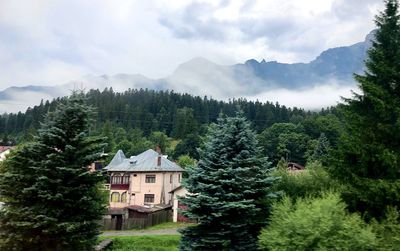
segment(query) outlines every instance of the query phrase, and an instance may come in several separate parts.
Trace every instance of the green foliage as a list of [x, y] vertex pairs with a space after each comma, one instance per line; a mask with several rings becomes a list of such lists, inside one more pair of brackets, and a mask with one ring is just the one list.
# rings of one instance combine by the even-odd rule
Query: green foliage
[[314, 149], [312, 153], [308, 159], [308, 161], [318, 161], [325, 165], [328, 165], [329, 155], [331, 148], [330, 144], [327, 138], [324, 133], [321, 133], [321, 134], [316, 143]]
[[269, 160], [275, 165], [277, 164], [279, 160], [283, 157], [288, 161], [295, 162], [304, 165], [306, 161], [305, 153], [306, 153], [310, 146], [310, 137], [304, 133], [304, 129], [301, 125], [297, 125], [290, 123], [276, 123], [271, 126], [263, 131], [259, 136], [260, 145], [263, 147], [263, 152], [267, 155]]
[[298, 251], [305, 250], [347, 250], [351, 251], [356, 250], [375, 250], [377, 246], [377, 239], [371, 228], [356, 214], [348, 214], [345, 209], [346, 205], [340, 201], [339, 194], [325, 193], [322, 198], [310, 198], [298, 199], [294, 204], [289, 197], [284, 198], [281, 202], [274, 205], [272, 215], [270, 219], [269, 226], [263, 229], [259, 237], [259, 245], [262, 250], [294, 250]]
[[170, 145], [171, 144], [171, 140], [166, 134], [162, 132], [156, 131], [157, 132], [152, 132], [149, 137], [149, 141], [151, 142], [156, 146], [160, 147], [161, 151], [165, 153], [167, 149]]
[[174, 150], [173, 154], [173, 158], [175, 159], [179, 157], [181, 155], [188, 155], [193, 158], [195, 159], [199, 159], [199, 154], [197, 148], [199, 148], [201, 144], [201, 139], [199, 135], [197, 134], [187, 134], [184, 139], [177, 144]]
[[[177, 137], [181, 139], [188, 134], [197, 132], [202, 135], [207, 125], [212, 122], [216, 122], [218, 116], [221, 112], [230, 116], [234, 115], [235, 109], [238, 105], [242, 108], [247, 119], [253, 122], [254, 128], [259, 132], [277, 122], [289, 122], [291, 118], [306, 118], [312, 114], [297, 108], [289, 108], [268, 102], [263, 103], [250, 101], [242, 99], [225, 102], [208, 98], [176, 93], [172, 91], [157, 91], [141, 89], [131, 89], [121, 93], [114, 92], [110, 87], [102, 91], [96, 90], [89, 90], [86, 96], [90, 105], [96, 107], [98, 114], [97, 121], [94, 122], [96, 129], [100, 131], [105, 123], [110, 123], [114, 130], [119, 127], [127, 131], [133, 128], [140, 129], [146, 137], [154, 131], [164, 132], [170, 137]], [[0, 115], [0, 135], [21, 143], [25, 132], [31, 127], [36, 130], [43, 120], [44, 114], [55, 109], [58, 103], [65, 102], [65, 98], [59, 98], [51, 102], [47, 101], [29, 109], [25, 112], [4, 114]], [[117, 144], [122, 139], [115, 138]]]
[[323, 115], [313, 116], [308, 117], [301, 123], [303, 126], [306, 134], [310, 136], [311, 138], [316, 139], [323, 133], [332, 146], [336, 146], [340, 136], [343, 132], [343, 127], [342, 123], [336, 115], [332, 114]]
[[149, 149], [155, 149], [158, 145], [162, 150], [163, 152], [168, 151], [171, 144], [171, 140], [165, 133], [157, 131], [152, 132], [148, 137], [143, 136], [143, 131], [137, 128], [126, 130], [120, 127], [111, 127], [111, 130], [115, 133], [111, 133], [107, 135], [108, 141], [114, 142], [110, 154], [112, 157], [117, 150], [122, 150], [128, 156], [133, 156], [141, 153]]
[[269, 175], [269, 167], [266, 158], [260, 158], [260, 152], [257, 145], [256, 134], [250, 129], [250, 125], [240, 112], [236, 117], [226, 118], [220, 118], [217, 124], [212, 125], [207, 135], [205, 143], [200, 152], [200, 159], [197, 165], [187, 169], [189, 178], [184, 179], [184, 185], [191, 194], [181, 199], [182, 203], [188, 206], [187, 211], [182, 212], [190, 218], [198, 220], [198, 225], [186, 228], [182, 232], [180, 250], [256, 250], [256, 239], [259, 230], [265, 222], [268, 205], [262, 204], [262, 200], [268, 196], [275, 195], [269, 190], [275, 179]]
[[0, 196], [5, 203], [0, 212], [0, 228], [1, 250], [34, 250], [91, 250], [96, 240], [98, 232], [97, 221], [101, 219], [105, 208], [103, 192], [98, 191], [103, 178], [99, 173], [89, 173], [88, 166], [96, 160], [99, 160], [104, 146], [102, 138], [89, 136], [89, 128], [92, 123], [92, 108], [86, 105], [82, 94], [74, 93], [64, 104], [60, 104], [55, 111], [47, 115], [45, 120], [33, 141], [19, 147], [4, 161], [0, 174]]
[[113, 251], [178, 251], [179, 238], [180, 239], [179, 235], [161, 235], [159, 236], [130, 236], [112, 237], [113, 241], [113, 244], [111, 248], [106, 250]]
[[386, 251], [393, 250], [400, 250], [400, 215], [399, 211], [395, 208], [387, 208], [385, 217], [379, 224], [375, 219], [371, 224], [378, 237], [379, 245], [378, 250]]
[[185, 169], [191, 166], [195, 165], [196, 161], [196, 160], [192, 158], [188, 155], [182, 155], [178, 157], [177, 161], [176, 161], [179, 166]]
[[362, 212], [367, 219], [375, 218], [379, 219], [383, 218], [386, 207], [400, 207], [400, 174], [399, 170], [400, 156], [400, 56], [400, 18], [398, 12], [398, 0], [385, 0], [386, 9], [376, 17], [377, 31], [366, 61], [366, 70], [364, 75], [356, 75], [362, 94], [347, 100], [347, 104], [342, 106], [345, 120], [345, 133], [340, 141], [335, 168], [332, 168], [332, 173], [349, 186], [344, 192], [342, 197], [348, 205], [350, 210]]
[[[181, 155], [176, 161], [178, 165], [185, 169], [185, 170], [196, 164], [197, 161], [189, 156], [190, 155]], [[185, 172], [183, 174], [183, 178], [187, 178], [188, 174], [189, 173]]]
[[193, 109], [188, 108], [184, 107], [186, 108], [178, 109], [176, 115], [174, 119], [174, 125], [172, 135], [176, 138], [181, 139], [185, 138], [188, 134], [195, 134], [198, 132], [198, 128], [197, 123], [194, 117], [193, 110]]
[[312, 197], [318, 197], [322, 195], [328, 191], [341, 191], [340, 186], [337, 181], [333, 180], [328, 173], [324, 167], [318, 162], [308, 163], [306, 170], [294, 173], [289, 172], [286, 168], [284, 169], [278, 169], [272, 173], [273, 175], [280, 178], [273, 186], [273, 190], [277, 192], [282, 191], [288, 196], [295, 200], [299, 198]]

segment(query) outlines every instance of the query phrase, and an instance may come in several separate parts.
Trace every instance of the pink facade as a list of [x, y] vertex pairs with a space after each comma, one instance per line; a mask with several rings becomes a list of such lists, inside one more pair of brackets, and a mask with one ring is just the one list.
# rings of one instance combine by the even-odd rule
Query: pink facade
[[[141, 205], [164, 204], [172, 204], [172, 195], [168, 192], [176, 187], [180, 186], [181, 178], [181, 172], [154, 172], [132, 173], [115, 172], [111, 174], [110, 195], [110, 207], [117, 208], [126, 207], [132, 205]], [[113, 184], [113, 179], [116, 176], [124, 177], [129, 177], [129, 184]]]
[[178, 166], [173, 162], [169, 160], [164, 156], [150, 149], [140, 155], [126, 158], [122, 151], [118, 151], [114, 158], [106, 168], [110, 176], [110, 182], [107, 186], [110, 192], [109, 195], [110, 208], [124, 208], [128, 206], [137, 205], [143, 206], [161, 204], [168, 205], [172, 205], [173, 199], [170, 191], [180, 186], [181, 184], [182, 173], [183, 169]]

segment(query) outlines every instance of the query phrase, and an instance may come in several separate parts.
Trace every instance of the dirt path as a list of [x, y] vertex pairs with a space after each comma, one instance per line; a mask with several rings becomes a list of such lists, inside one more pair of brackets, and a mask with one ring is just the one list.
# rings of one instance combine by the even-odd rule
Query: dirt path
[[175, 235], [179, 234], [176, 228], [172, 228], [170, 229], [150, 230], [138, 230], [118, 231], [107, 231], [102, 233], [101, 236], [135, 236], [154, 235]]

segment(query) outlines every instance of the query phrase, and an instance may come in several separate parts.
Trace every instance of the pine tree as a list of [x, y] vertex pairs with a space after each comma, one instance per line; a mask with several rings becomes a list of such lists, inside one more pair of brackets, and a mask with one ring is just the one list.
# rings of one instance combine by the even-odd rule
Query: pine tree
[[312, 153], [309, 159], [309, 161], [320, 161], [323, 165], [327, 165], [328, 155], [331, 148], [330, 145], [329, 141], [323, 132], [322, 134], [321, 132], [320, 137], [319, 137], [313, 152]]
[[89, 172], [88, 167], [92, 162], [99, 159], [104, 145], [101, 138], [88, 136], [88, 132], [91, 125], [92, 109], [86, 105], [82, 93], [73, 93], [65, 104], [60, 104], [54, 112], [47, 115], [33, 142], [19, 147], [3, 164], [0, 174], [0, 198], [5, 203], [0, 212], [0, 250], [28, 250], [32, 251], [61, 250], [92, 250], [98, 234], [97, 220], [101, 219], [104, 208], [104, 197], [98, 188], [102, 179], [102, 174]]
[[386, 9], [376, 17], [377, 30], [366, 60], [366, 70], [363, 75], [355, 75], [363, 94], [357, 94], [344, 105], [344, 112], [347, 131], [339, 143], [338, 160], [333, 172], [339, 178], [349, 185], [342, 197], [347, 203], [350, 210], [365, 213], [366, 219], [383, 217], [386, 207], [396, 206], [400, 209], [400, 171], [399, 167], [400, 161], [400, 27], [397, 0], [385, 0]]
[[265, 158], [260, 157], [260, 150], [257, 144], [256, 134], [250, 129], [250, 125], [240, 112], [236, 117], [228, 118], [220, 117], [217, 124], [213, 124], [209, 130], [206, 141], [200, 151], [200, 160], [198, 164], [188, 169], [188, 177], [184, 183], [190, 195], [182, 199], [182, 203], [188, 206], [188, 210], [184, 214], [190, 218], [198, 220], [198, 225], [183, 230], [180, 250], [257, 250], [257, 236], [266, 218], [265, 214], [268, 208], [262, 201], [269, 195], [274, 195], [269, 189], [274, 180], [269, 174], [269, 164]]

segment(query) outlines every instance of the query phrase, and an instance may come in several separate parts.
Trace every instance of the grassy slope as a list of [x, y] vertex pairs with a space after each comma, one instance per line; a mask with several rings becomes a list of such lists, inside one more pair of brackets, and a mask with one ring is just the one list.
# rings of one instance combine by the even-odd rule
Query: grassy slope
[[112, 237], [108, 237], [113, 239], [113, 247], [107, 250], [111, 251], [177, 251], [180, 237], [179, 235], [174, 235], [152, 236], [130, 236]]
[[163, 223], [146, 228], [145, 230], [159, 230], [163, 229], [180, 228], [185, 228], [189, 226], [195, 225], [194, 223], [176, 222], [165, 222], [167, 223]]

